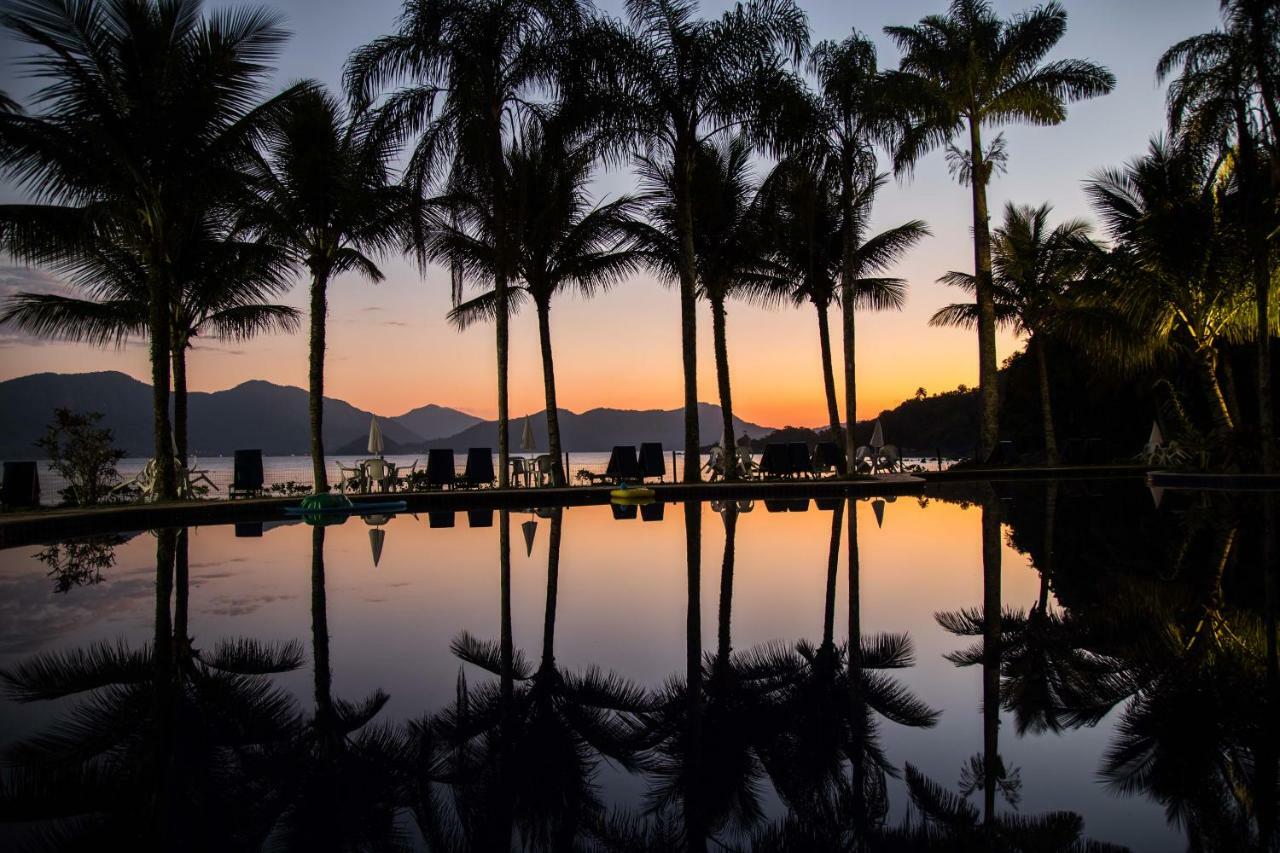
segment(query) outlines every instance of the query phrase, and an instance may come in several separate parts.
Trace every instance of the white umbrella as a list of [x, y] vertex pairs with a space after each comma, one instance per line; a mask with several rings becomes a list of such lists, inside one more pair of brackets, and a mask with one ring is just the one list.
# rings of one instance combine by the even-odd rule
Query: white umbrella
[[1153, 420], [1152, 428], [1148, 442], [1148, 446], [1152, 448], [1160, 447], [1164, 445], [1164, 438], [1157, 422]]
[[885, 444], [881, 422], [878, 418], [874, 425], [872, 436], [870, 440], [870, 446], [875, 449], [880, 449]]
[[372, 416], [371, 421], [367, 449], [370, 454], [382, 455], [384, 450], [384, 444], [382, 435], [378, 421], [376, 416]]
[[530, 416], [526, 416], [522, 432], [520, 446], [522, 451], [532, 451], [536, 449], [536, 445]]

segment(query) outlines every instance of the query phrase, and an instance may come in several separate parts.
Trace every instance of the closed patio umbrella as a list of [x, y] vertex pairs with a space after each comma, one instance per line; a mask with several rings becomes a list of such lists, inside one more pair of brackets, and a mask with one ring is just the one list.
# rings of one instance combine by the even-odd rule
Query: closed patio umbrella
[[1157, 421], [1153, 421], [1152, 427], [1148, 443], [1148, 447], [1153, 448], [1157, 448], [1164, 445], [1164, 438]]
[[871, 506], [877, 523], [878, 528], [882, 527], [886, 502], [882, 499], [876, 499], [871, 502]]
[[878, 418], [874, 425], [872, 436], [870, 440], [870, 446], [878, 451], [885, 443], [881, 422]]
[[378, 421], [376, 416], [372, 416], [371, 421], [367, 449], [370, 454], [375, 454], [381, 457], [384, 451], [384, 442]]
[[526, 416], [522, 432], [520, 446], [522, 451], [532, 451], [536, 449], [536, 445], [530, 416]]
[[380, 528], [373, 528], [368, 531], [374, 567], [378, 567], [385, 540], [385, 531]]
[[521, 528], [525, 543], [527, 556], [531, 555], [532, 548], [537, 528], [537, 522], [531, 519], [526, 521], [521, 524]]

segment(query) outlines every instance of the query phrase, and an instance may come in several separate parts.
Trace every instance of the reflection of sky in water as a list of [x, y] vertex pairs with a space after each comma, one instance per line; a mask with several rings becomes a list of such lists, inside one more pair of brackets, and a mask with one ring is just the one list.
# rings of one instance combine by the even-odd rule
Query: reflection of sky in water
[[[327, 529], [325, 554], [334, 695], [355, 699], [383, 687], [392, 697], [382, 719], [407, 719], [444, 706], [454, 698], [459, 662], [448, 653], [450, 640], [464, 629], [486, 640], [499, 634], [498, 526], [471, 529], [463, 512], [452, 529], [429, 529], [426, 515], [390, 519], [378, 567], [373, 566], [368, 525], [358, 518]], [[858, 503], [863, 633], [910, 632], [918, 664], [894, 674], [921, 699], [944, 713], [934, 730], [907, 730], [881, 720], [882, 746], [896, 767], [910, 761], [941, 783], [955, 787], [963, 761], [981, 749], [981, 669], [953, 667], [942, 655], [968, 644], [937, 626], [934, 612], [982, 604], [980, 508], [902, 498], [886, 506], [881, 528], [867, 503]], [[663, 522], [615, 521], [608, 507], [570, 508], [564, 514], [556, 637], [556, 662], [567, 671], [598, 664], [652, 688], [684, 669], [686, 588], [684, 517], [680, 505], [668, 505]], [[194, 528], [190, 543], [191, 629], [197, 648], [229, 636], [310, 642], [310, 528], [297, 524], [268, 528], [261, 538], [237, 538], [232, 526]], [[122, 637], [139, 644], [150, 640], [156, 539], [140, 534], [116, 549], [116, 562], [103, 583], [55, 595], [32, 546], [0, 551], [0, 666], [10, 666], [33, 652]], [[738, 521], [732, 624], [735, 650], [774, 640], [820, 639], [831, 512], [770, 513], [759, 503]], [[1001, 752], [1022, 774], [1022, 813], [1070, 810], [1084, 815], [1086, 836], [1145, 850], [1161, 850], [1174, 843], [1158, 806], [1146, 800], [1112, 798], [1095, 779], [1114, 715], [1096, 728], [1019, 739], [1007, 714], [1001, 729]], [[541, 645], [549, 520], [540, 518], [529, 556], [519, 526], [534, 515], [512, 513], [513, 628], [516, 646], [535, 661]], [[714, 650], [724, 527], [709, 505], [702, 505], [702, 628], [704, 650]], [[1005, 545], [1002, 577], [1004, 606], [1027, 609], [1037, 598], [1039, 577], [1026, 558]], [[3, 741], [28, 733], [48, 719], [54, 704], [19, 707], [0, 701]], [[635, 802], [644, 784], [605, 769], [602, 777], [619, 800]], [[838, 639], [847, 625], [846, 550], [842, 544], [835, 624]], [[279, 678], [306, 706], [311, 696], [310, 666]], [[895, 816], [901, 813], [905, 790], [895, 781], [889, 789]], [[477, 683], [485, 676], [469, 668], [466, 676]]]

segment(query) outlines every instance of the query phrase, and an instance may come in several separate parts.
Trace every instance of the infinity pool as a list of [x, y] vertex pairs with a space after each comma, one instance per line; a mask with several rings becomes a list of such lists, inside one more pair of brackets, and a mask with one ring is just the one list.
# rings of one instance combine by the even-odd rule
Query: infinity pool
[[1265, 841], [1276, 817], [1274, 586], [1263, 574], [1258, 497], [1165, 494], [1159, 508], [1139, 480], [936, 486], [923, 498], [665, 504], [354, 518], [330, 527], [269, 523], [138, 533], [0, 550], [0, 741], [7, 750], [7, 824], [0, 837], [57, 848], [71, 838], [161, 840], [174, 849], [384, 849], [758, 849], [1073, 849], [1087, 839], [1149, 852], [1185, 848], [1189, 834], [1226, 848]]

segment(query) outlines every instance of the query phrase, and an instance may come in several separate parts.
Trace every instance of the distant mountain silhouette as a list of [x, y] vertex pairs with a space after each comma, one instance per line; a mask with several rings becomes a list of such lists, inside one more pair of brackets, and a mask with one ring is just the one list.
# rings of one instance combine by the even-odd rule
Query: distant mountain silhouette
[[[682, 409], [664, 410], [629, 410], [597, 408], [579, 414], [566, 409], [559, 409], [561, 441], [565, 451], [608, 451], [615, 445], [638, 445], [643, 442], [658, 441], [667, 449], [681, 449], [683, 445], [683, 413]], [[477, 424], [451, 437], [427, 441], [412, 451], [427, 447], [448, 447], [458, 451], [473, 447], [497, 447], [497, 423], [495, 419]], [[722, 428], [720, 407], [714, 404], [699, 403], [699, 431], [704, 444], [714, 442]], [[545, 411], [528, 415], [534, 436], [536, 449], [544, 451], [548, 448]], [[754, 439], [769, 434], [773, 429], [735, 418], [735, 434], [739, 436], [745, 432]], [[513, 452], [519, 448], [526, 417], [515, 417], [509, 424], [509, 442]]]
[[457, 410], [432, 404], [428, 404], [414, 409], [390, 419], [425, 441], [454, 435], [471, 426], [483, 422], [483, 419]]
[[[35, 374], [0, 383], [0, 457], [10, 459], [38, 457], [34, 442], [42, 433], [56, 407], [104, 414], [103, 425], [114, 430], [116, 445], [132, 456], [150, 456], [153, 451], [150, 386], [117, 371], [81, 374]], [[309, 451], [307, 393], [303, 389], [254, 380], [223, 391], [189, 394], [189, 446], [196, 455], [226, 455], [239, 448], [260, 448], [268, 455], [305, 454]], [[363, 452], [372, 414], [342, 401], [326, 397], [324, 408], [326, 451], [334, 454], [341, 447], [358, 441]], [[478, 419], [453, 409], [429, 406], [405, 414], [422, 428], [449, 430], [455, 425], [473, 423]], [[399, 418], [379, 418], [388, 447], [418, 445], [430, 438], [404, 425]]]

